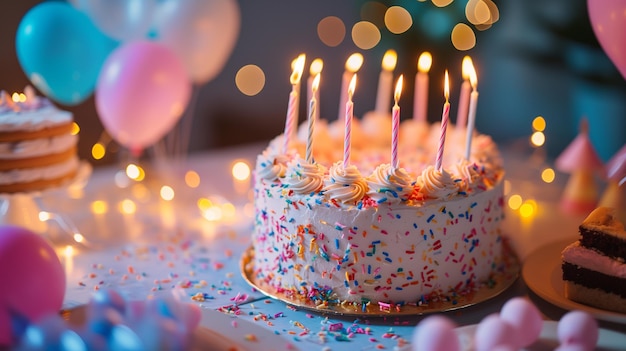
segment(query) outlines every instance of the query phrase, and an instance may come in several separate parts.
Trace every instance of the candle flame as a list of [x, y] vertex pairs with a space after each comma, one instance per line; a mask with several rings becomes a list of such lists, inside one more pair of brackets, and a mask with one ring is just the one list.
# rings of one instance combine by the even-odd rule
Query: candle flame
[[462, 76], [464, 80], [466, 80], [470, 79], [470, 73], [473, 69], [474, 71], [473, 62], [470, 56], [466, 56], [463, 58], [462, 65]]
[[447, 103], [449, 99], [449, 89], [450, 91], [449, 84], [449, 77], [448, 70], [445, 70], [445, 74], [444, 89], [444, 94], [446, 102]]
[[357, 74], [355, 73], [352, 78], [349, 85], [348, 92], [349, 100], [351, 100], [355, 90]]
[[477, 87], [477, 75], [474, 67], [472, 64], [471, 69], [469, 72], [469, 79], [473, 90], [476, 91]]
[[293, 71], [291, 76], [290, 79], [291, 84], [294, 85], [299, 83], [301, 78], [304, 67], [306, 57], [305, 54], [300, 54], [294, 62], [293, 67]]
[[392, 71], [394, 70], [397, 63], [397, 54], [395, 50], [391, 49], [387, 50], [383, 57], [382, 64], [382, 69], [388, 71]]
[[317, 73], [314, 78], [313, 82], [312, 83], [312, 91], [315, 92], [317, 91], [319, 86], [320, 80], [320, 73]]
[[395, 103], [397, 104], [400, 98], [403, 84], [403, 75], [400, 75], [400, 76], [398, 79], [395, 90], [394, 97]]
[[310, 66], [310, 74], [311, 76], [315, 76], [317, 74], [322, 72], [323, 66], [323, 61], [321, 58], [317, 58], [313, 60]]
[[363, 56], [359, 53], [353, 53], [347, 60], [345, 65], [345, 69], [350, 72], [355, 73], [358, 71], [363, 63]]
[[424, 52], [419, 56], [418, 63], [418, 70], [421, 72], [426, 73], [430, 70], [432, 63], [432, 57], [430, 53], [428, 52]]

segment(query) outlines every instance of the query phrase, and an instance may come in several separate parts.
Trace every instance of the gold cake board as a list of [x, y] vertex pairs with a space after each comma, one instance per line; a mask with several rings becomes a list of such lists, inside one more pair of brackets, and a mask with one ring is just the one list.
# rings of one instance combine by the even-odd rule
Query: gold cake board
[[407, 316], [423, 315], [432, 313], [452, 311], [475, 305], [494, 298], [509, 288], [518, 278], [521, 267], [517, 256], [505, 241], [502, 254], [503, 260], [502, 269], [493, 275], [488, 282], [458, 294], [446, 297], [440, 297], [436, 300], [428, 301], [427, 303], [417, 304], [390, 305], [386, 304], [382, 306], [375, 302], [369, 303], [364, 307], [362, 303], [330, 303], [316, 304], [312, 301], [306, 299], [276, 291], [274, 288], [255, 278], [253, 265], [254, 251], [252, 245], [245, 250], [240, 261], [240, 271], [247, 283], [266, 296], [283, 302], [293, 307], [323, 314], [328, 314], [357, 317], [361, 316], [374, 317]]

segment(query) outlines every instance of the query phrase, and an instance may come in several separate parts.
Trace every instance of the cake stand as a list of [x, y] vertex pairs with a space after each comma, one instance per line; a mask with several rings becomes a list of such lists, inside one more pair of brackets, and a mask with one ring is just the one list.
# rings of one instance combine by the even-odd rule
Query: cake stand
[[92, 170], [91, 164], [82, 161], [75, 177], [69, 181], [59, 186], [43, 190], [17, 193], [0, 193], [0, 225], [13, 225], [26, 228], [36, 233], [44, 235], [49, 233], [48, 220], [55, 220], [66, 234], [73, 236], [76, 232], [72, 223], [61, 215], [45, 211], [37, 200], [43, 195], [63, 189], [76, 188], [82, 189], [88, 180]]

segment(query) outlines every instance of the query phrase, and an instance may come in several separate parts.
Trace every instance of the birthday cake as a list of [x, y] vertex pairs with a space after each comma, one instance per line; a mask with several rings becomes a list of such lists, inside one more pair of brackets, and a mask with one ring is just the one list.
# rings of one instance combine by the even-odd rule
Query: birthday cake
[[26, 87], [24, 94], [16, 94], [14, 98], [10, 97], [3, 90], [0, 94], [0, 193], [9, 193], [38, 191], [62, 184], [75, 176], [79, 166], [79, 160], [77, 156], [77, 148], [78, 136], [72, 133], [73, 125], [73, 117], [71, 113], [57, 109], [46, 99], [36, 96], [32, 87]]
[[[364, 307], [371, 304], [419, 304], [469, 291], [489, 281], [502, 266], [503, 244], [500, 229], [504, 206], [503, 183], [504, 172], [498, 148], [489, 136], [474, 132], [469, 156], [465, 148], [465, 128], [441, 129], [441, 124], [407, 120], [400, 124], [397, 150], [398, 168], [390, 164], [392, 125], [389, 115], [373, 115], [352, 121], [350, 164], [341, 163], [344, 146], [344, 121], [328, 124], [321, 120], [317, 122], [312, 139], [307, 137], [309, 130], [303, 123], [296, 136], [286, 143], [283, 133], [274, 139], [257, 158], [254, 179], [255, 224], [252, 239], [251, 276], [258, 284], [292, 299], [319, 306], [351, 303]], [[434, 166], [442, 130], [446, 130], [447, 141], [440, 168]], [[312, 143], [312, 158], [305, 159], [307, 143]]]

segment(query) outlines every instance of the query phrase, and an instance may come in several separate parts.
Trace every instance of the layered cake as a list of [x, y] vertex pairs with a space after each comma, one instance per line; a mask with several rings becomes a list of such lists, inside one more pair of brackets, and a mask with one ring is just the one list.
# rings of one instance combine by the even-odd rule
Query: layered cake
[[254, 280], [271, 291], [320, 307], [335, 303], [383, 306], [422, 303], [470, 290], [486, 282], [500, 269], [503, 249], [500, 224], [503, 219], [503, 167], [497, 146], [490, 137], [475, 132], [469, 158], [465, 158], [465, 130], [449, 129], [441, 170], [434, 167], [441, 131], [440, 125], [408, 120], [400, 125], [398, 151], [399, 167], [390, 166], [391, 120], [389, 116], [376, 116], [353, 121], [351, 162], [346, 168], [342, 163], [344, 121], [326, 124], [320, 119], [315, 127], [312, 162], [304, 160], [308, 128], [303, 125], [285, 149], [284, 135], [277, 136], [258, 157], [254, 174], [255, 225], [252, 240], [254, 257], [250, 259], [250, 270]]
[[0, 193], [10, 193], [38, 191], [59, 185], [75, 176], [79, 166], [79, 160], [77, 156], [77, 146], [78, 136], [72, 133], [73, 125], [73, 117], [70, 112], [62, 111], [53, 106], [47, 99], [36, 96], [32, 88], [27, 87], [22, 95], [18, 94], [13, 98], [4, 91], [0, 93]]
[[626, 313], [626, 233], [623, 223], [616, 219], [613, 209], [606, 207], [599, 207], [590, 213], [579, 227], [579, 240], [567, 246], [562, 252], [562, 270], [566, 297], [574, 301], [612, 311]]

